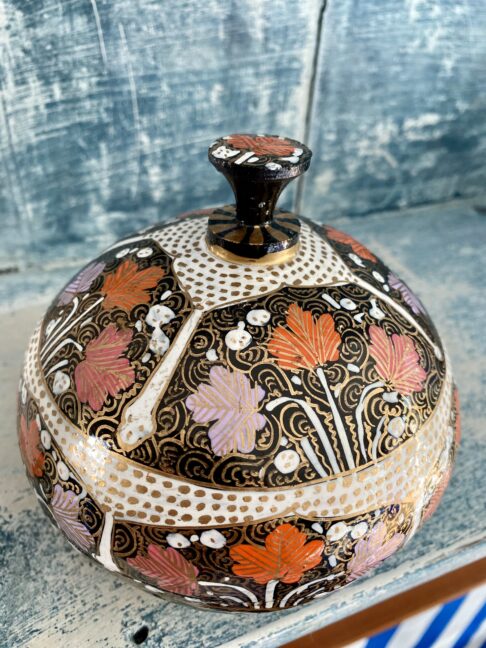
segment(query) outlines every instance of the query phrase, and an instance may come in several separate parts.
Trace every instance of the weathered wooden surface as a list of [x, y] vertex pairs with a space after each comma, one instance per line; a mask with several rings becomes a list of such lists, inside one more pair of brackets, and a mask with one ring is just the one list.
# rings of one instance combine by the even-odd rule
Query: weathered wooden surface
[[[0, 409], [1, 425], [0, 482], [0, 645], [9, 647], [52, 648], [68, 646], [114, 648], [133, 645], [132, 634], [146, 624], [149, 634], [143, 645], [152, 648], [193, 648], [224, 646], [228, 648], [271, 648], [346, 616], [387, 597], [486, 555], [486, 522], [484, 510], [486, 436], [484, 429], [484, 412], [486, 405], [486, 350], [484, 323], [486, 316], [486, 268], [483, 257], [486, 244], [486, 217], [464, 202], [440, 207], [417, 209], [402, 215], [391, 213], [372, 215], [363, 219], [342, 219], [337, 224], [365, 242], [413, 286], [426, 304], [450, 353], [462, 400], [463, 439], [452, 481], [436, 514], [403, 551], [391, 558], [376, 574], [310, 606], [298, 610], [268, 615], [233, 615], [196, 611], [177, 605], [161, 602], [78, 555], [49, 523], [32, 494], [20, 462], [15, 433], [15, 394], [22, 354], [29, 332], [45, 307], [11, 310], [0, 317]], [[52, 272], [50, 279], [24, 275], [28, 300], [42, 287], [52, 295], [72, 272], [72, 268]]]
[[483, 1], [461, 2], [454, 0], [381, 0], [377, 2], [361, 2], [357, 0], [329, 0], [325, 14], [319, 52], [309, 143], [314, 152], [313, 169], [303, 180], [302, 211], [318, 218], [358, 214], [476, 195], [486, 192], [486, 5]]
[[[274, 0], [265, 3], [255, 0], [156, 1], [50, 0], [29, 3], [7, 0], [0, 4], [1, 91], [0, 114], [0, 179], [3, 186], [0, 207], [2, 231], [1, 257], [12, 266], [24, 263], [27, 249], [31, 260], [68, 258], [84, 253], [91, 244], [204, 203], [216, 204], [231, 197], [225, 182], [205, 160], [207, 146], [218, 135], [240, 130], [277, 131], [302, 139], [320, 4], [318, 0]], [[14, 240], [17, 260], [10, 259]]]
[[[486, 186], [486, 64], [486, 8], [483, 1], [423, 0], [369, 2], [353, 0], [328, 0], [321, 33], [319, 27], [325, 0], [137, 0], [44, 0], [36, 2], [2, 0], [0, 10], [0, 269], [51, 266], [88, 255], [90, 250], [133, 229], [189, 209], [230, 200], [226, 183], [205, 160], [206, 147], [215, 136], [234, 131], [268, 131], [309, 140], [315, 152], [302, 207], [317, 219], [477, 194]], [[289, 206], [295, 199], [291, 188], [283, 202]], [[316, 99], [308, 115], [309, 97]]]

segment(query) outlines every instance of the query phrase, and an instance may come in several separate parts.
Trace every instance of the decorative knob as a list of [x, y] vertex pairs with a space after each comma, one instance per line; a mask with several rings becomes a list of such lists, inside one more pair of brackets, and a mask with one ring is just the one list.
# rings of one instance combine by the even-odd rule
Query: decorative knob
[[208, 244], [215, 254], [236, 262], [281, 263], [294, 255], [298, 248], [300, 223], [295, 214], [275, 209], [280, 193], [290, 181], [308, 169], [312, 154], [307, 147], [295, 140], [269, 135], [234, 134], [220, 138], [210, 146], [208, 153], [209, 160], [228, 180], [233, 190], [236, 201], [235, 207], [216, 209], [209, 219], [207, 237]]

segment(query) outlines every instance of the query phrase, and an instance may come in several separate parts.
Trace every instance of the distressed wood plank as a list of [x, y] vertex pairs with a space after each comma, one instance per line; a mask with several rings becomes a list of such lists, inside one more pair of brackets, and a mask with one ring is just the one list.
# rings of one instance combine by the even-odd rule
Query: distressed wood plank
[[[265, 615], [234, 615], [199, 611], [157, 600], [125, 580], [107, 572], [73, 550], [49, 523], [32, 493], [20, 462], [15, 433], [15, 395], [22, 355], [31, 329], [44, 308], [39, 306], [13, 310], [0, 316], [0, 415], [1, 419], [0, 488], [0, 645], [12, 647], [53, 648], [60, 646], [88, 646], [108, 648], [132, 645], [132, 633], [145, 624], [149, 629], [146, 648], [199, 648], [203, 646], [234, 648], [271, 648], [318, 629], [391, 596], [486, 555], [486, 536], [483, 493], [486, 487], [484, 417], [486, 386], [486, 345], [483, 326], [486, 315], [486, 267], [482, 256], [486, 240], [486, 217], [464, 203], [445, 206], [374, 215], [361, 219], [341, 219], [338, 225], [366, 243], [409, 282], [425, 302], [449, 350], [461, 396], [463, 437], [452, 481], [436, 514], [400, 553], [390, 558], [375, 574], [303, 609]], [[53, 296], [62, 271], [56, 277], [32, 280], [35, 286], [26, 296], [29, 301], [41, 285]]]
[[356, 0], [328, 0], [323, 26], [309, 144], [314, 151], [313, 165], [304, 182], [302, 211], [316, 218], [328, 219], [342, 215], [360, 215], [368, 212], [478, 195], [486, 191], [486, 5], [480, 0], [459, 3], [454, 0], [383, 0], [379, 2], [363, 2]]
[[49, 0], [26, 2], [7, 0], [0, 5], [0, 211], [1, 216], [0, 265], [21, 267], [72, 258], [134, 229], [172, 216], [184, 210], [229, 201], [231, 193], [222, 177], [205, 161], [207, 147], [216, 136], [236, 131], [279, 132], [302, 139], [320, 4], [320, 0], [225, 0], [172, 0], [158, 1]]

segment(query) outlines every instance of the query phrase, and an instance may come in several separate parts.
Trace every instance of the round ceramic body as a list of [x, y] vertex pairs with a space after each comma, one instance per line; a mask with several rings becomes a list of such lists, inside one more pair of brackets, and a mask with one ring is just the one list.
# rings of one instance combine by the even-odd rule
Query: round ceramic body
[[450, 365], [439, 338], [419, 299], [371, 252], [343, 232], [302, 219], [297, 254], [280, 264], [272, 265], [226, 261], [213, 254], [206, 238], [208, 220], [235, 213], [230, 207], [192, 213], [173, 223], [154, 227], [120, 241], [77, 274], [53, 302], [31, 340], [20, 385], [19, 412], [20, 446], [29, 477], [47, 514], [77, 549], [157, 594], [202, 607], [239, 611], [263, 611], [292, 607], [323, 596], [365, 573], [405, 544], [436, 505], [448, 481], [459, 434], [458, 412]]

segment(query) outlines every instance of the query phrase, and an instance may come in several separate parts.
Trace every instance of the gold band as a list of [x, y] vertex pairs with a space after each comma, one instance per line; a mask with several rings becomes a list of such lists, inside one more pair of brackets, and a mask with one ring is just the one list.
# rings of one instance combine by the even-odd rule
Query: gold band
[[240, 256], [233, 253], [216, 244], [211, 244], [207, 242], [209, 252], [216, 257], [231, 263], [235, 263], [245, 265], [271, 265], [282, 264], [287, 262], [294, 258], [299, 249], [299, 243], [296, 244], [289, 248], [276, 252], [267, 254], [259, 258], [252, 258]]

